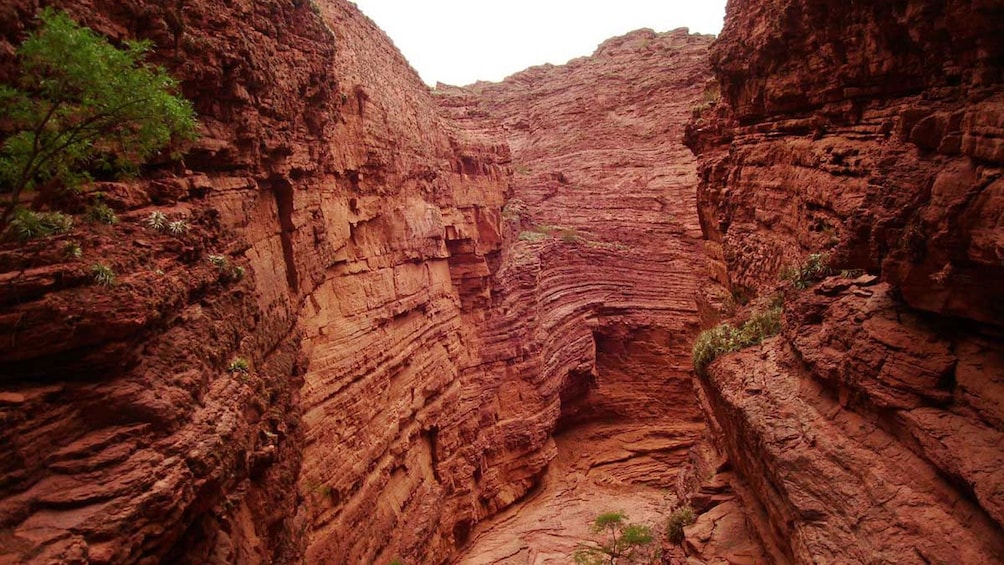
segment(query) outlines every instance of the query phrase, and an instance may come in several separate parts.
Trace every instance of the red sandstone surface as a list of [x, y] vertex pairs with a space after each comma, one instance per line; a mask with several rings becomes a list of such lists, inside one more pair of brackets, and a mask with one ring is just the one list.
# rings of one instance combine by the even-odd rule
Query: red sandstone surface
[[[664, 560], [716, 563], [808, 562], [991, 563], [1003, 560], [1004, 363], [1001, 330], [1004, 13], [996, 2], [898, 0], [880, 5], [800, 0], [732, 0], [722, 39], [642, 30], [604, 42], [591, 57], [523, 71], [501, 83], [427, 89], [378, 27], [343, 0], [125, 1], [51, 2], [112, 39], [145, 38], [197, 107], [203, 134], [181, 163], [154, 163], [139, 180], [97, 185], [123, 221], [114, 226], [78, 225], [70, 236], [0, 248], [0, 563], [444, 563], [563, 563], [597, 512], [616, 509], [658, 528], [676, 500], [686, 497], [700, 514], [681, 549], [666, 546]], [[700, 326], [719, 320], [732, 292], [767, 301], [782, 267], [827, 250], [837, 268], [867, 270], [863, 277], [833, 277], [804, 292], [788, 291], [781, 336], [715, 362], [700, 381], [691, 380], [690, 345]], [[38, 2], [17, 0], [0, 9], [0, 79], [6, 80]], [[154, 209], [185, 220], [192, 229], [173, 237], [143, 227]], [[98, 257], [113, 264], [121, 282], [108, 290], [89, 283], [89, 265]], [[220, 253], [248, 272], [240, 282], [221, 276], [207, 256]], [[68, 238], [81, 242], [84, 258], [70, 261], [55, 250]], [[247, 357], [253, 370], [245, 378], [226, 370], [234, 356]]]
[[[689, 448], [702, 438], [704, 428], [689, 376], [689, 351], [698, 316], [694, 299], [700, 277], [689, 266], [700, 262], [693, 156], [682, 144], [683, 128], [709, 77], [704, 61], [711, 38], [680, 30], [661, 34], [643, 30], [604, 42], [593, 55], [561, 65], [530, 68], [497, 84], [479, 83], [465, 89], [441, 88], [444, 106], [466, 114], [485, 114], [500, 122], [512, 152], [513, 194], [504, 211], [513, 242], [506, 250], [497, 280], [505, 309], [528, 321], [515, 331], [525, 344], [542, 350], [510, 377], [539, 382], [537, 395], [545, 404], [533, 417], [545, 431], [556, 427], [556, 457], [539, 491], [516, 509], [475, 530], [473, 542], [462, 554], [464, 563], [567, 563], [576, 543], [589, 538], [588, 525], [599, 511], [624, 510], [632, 520], [657, 526], [674, 501], [678, 471], [687, 461]], [[506, 284], [509, 279], [532, 275], [533, 286]]]
[[[725, 30], [711, 50], [711, 63], [720, 84], [721, 101], [704, 109], [688, 127], [687, 141], [700, 157], [699, 211], [710, 257], [710, 277], [737, 295], [776, 290], [779, 271], [813, 253], [828, 253], [833, 270], [860, 269], [874, 276], [830, 278], [810, 291], [788, 295], [782, 336], [713, 364], [702, 386], [716, 430], [744, 484], [736, 486], [754, 513], [752, 522], [777, 562], [992, 563], [1004, 559], [1001, 505], [1002, 422], [1001, 287], [1004, 247], [1001, 230], [1002, 67], [1004, 13], [999, 3], [898, 1], [876, 5], [796, 1], [730, 2]], [[709, 305], [729, 302], [713, 289], [702, 297]]]
[[[302, 440], [299, 388], [304, 365], [300, 349], [295, 282], [310, 276], [287, 241], [291, 188], [321, 174], [331, 159], [326, 141], [338, 117], [337, 81], [327, 64], [333, 52], [330, 31], [308, 7], [284, 3], [190, 1], [183, 3], [98, 1], [51, 3], [114, 41], [139, 37], [153, 41], [156, 60], [181, 80], [183, 93], [194, 101], [204, 133], [180, 165], [155, 166], [139, 181], [95, 186], [121, 217], [119, 225], [97, 228], [80, 222], [72, 234], [23, 247], [7, 244], [0, 253], [2, 268], [0, 443], [0, 560], [6, 563], [257, 562], [294, 560], [303, 542], [291, 519], [301, 504], [296, 490]], [[12, 46], [23, 38], [39, 3], [16, 0], [0, 9], [0, 66], [5, 77], [12, 66]], [[177, 237], [145, 229], [144, 221], [154, 209], [187, 222], [190, 231]], [[206, 258], [217, 253], [246, 268], [248, 276], [240, 282], [227, 281]], [[118, 284], [107, 289], [91, 284], [89, 266], [101, 260], [117, 272]], [[247, 357], [253, 372], [245, 379], [226, 372], [234, 356]], [[70, 262], [56, 250], [69, 238], [80, 242], [84, 256]]]

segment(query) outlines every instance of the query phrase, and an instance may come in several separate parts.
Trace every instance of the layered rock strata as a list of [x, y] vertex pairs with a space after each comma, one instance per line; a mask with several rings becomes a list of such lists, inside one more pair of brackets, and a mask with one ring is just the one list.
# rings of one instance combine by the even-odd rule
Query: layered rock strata
[[[5, 244], [2, 253], [2, 347], [0, 502], [0, 560], [7, 562], [296, 562], [304, 541], [290, 519], [300, 504], [296, 489], [302, 441], [299, 395], [303, 365], [297, 321], [297, 280], [309, 279], [306, 248], [296, 249], [288, 216], [294, 196], [330, 162], [329, 132], [338, 118], [337, 80], [328, 64], [333, 51], [331, 31], [309, 7], [288, 2], [47, 2], [114, 41], [148, 39], [154, 47], [150, 62], [167, 66], [197, 110], [203, 133], [182, 162], [153, 162], [139, 181], [101, 183], [88, 189], [100, 191], [102, 200], [117, 211], [120, 222], [113, 226], [78, 225], [69, 235], [21, 246]], [[1, 10], [3, 76], [8, 80], [14, 69], [13, 48], [34, 27], [38, 2], [17, 1]], [[181, 224], [174, 234], [149, 229], [145, 221], [154, 210]], [[100, 262], [115, 271], [117, 284], [104, 287], [92, 283], [90, 267]], [[80, 259], [59, 252], [70, 241], [81, 245]], [[230, 362], [244, 357], [251, 371], [227, 371]]]
[[[122, 219], [115, 227], [79, 224], [69, 236], [0, 249], [0, 449], [0, 562], [406, 562], [564, 560], [596, 512], [614, 508], [653, 522], [676, 501], [664, 489], [692, 490], [717, 471], [690, 500], [705, 513], [688, 531], [686, 551], [710, 561], [995, 562], [1003, 559], [1000, 438], [1004, 430], [1000, 314], [1001, 241], [1002, 13], [997, 3], [902, 0], [877, 6], [800, 0], [732, 1], [724, 34], [710, 51], [717, 84], [704, 64], [710, 37], [640, 31], [604, 43], [591, 58], [527, 70], [499, 84], [427, 90], [383, 33], [346, 1], [112, 2], [50, 2], [113, 40], [150, 39], [153, 61], [172, 71], [199, 112], [203, 135], [182, 161], [156, 161], [139, 180], [94, 185]], [[699, 322], [715, 322], [728, 302], [774, 290], [780, 270], [825, 250], [836, 268], [864, 270], [788, 296], [782, 336], [713, 364], [695, 392], [689, 379], [689, 348]], [[20, 0], [0, 11], [0, 79], [13, 76], [13, 48], [30, 31], [37, 2]], [[173, 235], [149, 229], [144, 220], [157, 210], [189, 228]], [[117, 286], [92, 285], [89, 268], [100, 260], [115, 269]], [[693, 159], [677, 141], [696, 105], [686, 139], [700, 155], [698, 192]], [[701, 440], [710, 430], [729, 457], [721, 466]], [[84, 249], [79, 260], [58, 251], [71, 240]], [[710, 280], [693, 268], [711, 256]], [[229, 370], [242, 357], [251, 370]]]
[[[321, 230], [299, 230], [314, 241], [297, 247], [323, 250], [303, 301], [304, 351], [309, 363], [302, 395], [305, 450], [299, 485], [306, 499], [303, 515], [309, 532], [307, 562], [436, 562], [447, 558], [479, 516], [478, 496], [497, 507], [511, 502], [523, 490], [518, 435], [546, 433], [532, 428], [510, 432], [492, 405], [491, 383], [502, 377], [485, 374], [480, 335], [491, 299], [491, 270], [498, 265], [501, 246], [500, 213], [508, 188], [508, 150], [492, 123], [475, 117], [442, 120], [432, 95], [381, 31], [353, 7], [341, 2], [321, 3], [320, 12], [339, 40], [331, 65], [343, 86], [344, 104], [332, 142], [335, 165], [329, 177], [311, 190], [314, 208], [297, 206], [293, 223], [309, 225], [311, 216], [319, 213]], [[499, 463], [492, 469], [482, 460], [489, 449], [496, 450]], [[514, 469], [510, 474], [502, 467], [507, 460]]]
[[802, 293], [788, 291], [782, 336], [713, 364], [702, 382], [721, 440], [738, 472], [760, 536], [778, 561], [811, 562], [982, 563], [1002, 560], [1000, 496], [1001, 384], [1000, 281], [1004, 246], [1000, 224], [1002, 73], [1002, 9], [997, 3], [901, 1], [872, 6], [794, 1], [730, 2], [724, 31], [710, 52], [722, 99], [703, 108], [688, 129], [688, 144], [700, 154], [699, 212], [711, 262], [710, 276], [726, 289], [701, 294], [704, 305], [728, 306], [729, 298], [773, 292], [785, 267], [801, 264], [809, 253], [826, 254], [834, 273], [851, 270]]
[[[150, 170], [151, 180], [100, 184], [104, 200], [116, 208], [122, 221], [111, 228], [78, 227], [69, 237], [82, 241], [83, 260], [66, 261], [49, 242], [5, 251], [4, 374], [4, 469], [1, 544], [6, 561], [67, 560], [116, 563], [157, 560], [177, 562], [359, 562], [394, 558], [439, 560], [453, 549], [454, 523], [474, 520], [447, 503], [470, 466], [439, 474], [438, 459], [464, 441], [436, 436], [480, 401], [480, 392], [461, 402], [459, 376], [479, 365], [473, 330], [488, 297], [488, 263], [500, 252], [499, 217], [506, 189], [508, 149], [478, 120], [442, 121], [431, 96], [383, 33], [348, 3], [277, 2], [160, 4], [65, 5], [74, 18], [117, 41], [135, 37], [153, 40], [156, 60], [178, 76], [202, 123], [202, 136], [181, 164], [165, 163]], [[173, 236], [143, 227], [154, 210], [187, 222], [188, 232]], [[112, 265], [119, 283], [107, 289], [89, 284], [88, 260]], [[36, 6], [25, 3], [10, 14], [8, 45], [20, 40]], [[249, 374], [226, 369], [239, 356], [249, 360]], [[226, 270], [209, 259], [212, 254], [225, 257]], [[238, 265], [247, 277], [231, 276]]]
[[688, 449], [703, 437], [704, 428], [689, 377], [689, 347], [699, 316], [692, 298], [700, 280], [690, 265], [700, 260], [693, 159], [680, 141], [692, 106], [698, 103], [709, 75], [703, 63], [710, 36], [689, 35], [685, 30], [663, 33], [641, 30], [603, 43], [594, 54], [559, 66], [544, 65], [517, 74], [498, 84], [479, 83], [463, 89], [439, 87], [443, 106], [457, 113], [490, 116], [501, 123], [513, 154], [513, 195], [503, 211], [514, 243], [506, 249], [497, 279], [502, 311], [519, 323], [501, 326], [498, 331], [520, 336], [531, 355], [514, 367], [513, 377], [533, 385], [531, 398], [540, 399], [519, 417], [547, 431], [555, 429], [555, 443], [545, 460], [557, 457], [533, 497], [475, 532], [472, 545], [463, 553], [463, 562], [482, 563], [528, 560], [535, 563], [567, 562], [577, 542], [589, 537], [588, 525], [598, 512], [621, 509], [637, 521], [658, 524], [674, 502], [678, 472], [688, 460]]

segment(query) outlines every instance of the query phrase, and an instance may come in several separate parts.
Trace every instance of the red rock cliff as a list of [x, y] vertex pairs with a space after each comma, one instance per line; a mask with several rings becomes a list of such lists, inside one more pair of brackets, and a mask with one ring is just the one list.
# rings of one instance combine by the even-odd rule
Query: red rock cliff
[[[725, 31], [710, 53], [723, 101], [717, 103], [704, 58], [710, 38], [642, 31], [608, 41], [590, 58], [524, 71], [499, 84], [428, 90], [373, 22], [342, 0], [125, 2], [54, 3], [111, 39], [147, 38], [197, 107], [204, 133], [182, 162], [153, 163], [139, 180], [96, 185], [123, 220], [114, 227], [81, 226], [60, 239], [0, 248], [0, 450], [0, 560], [7, 562], [442, 562], [458, 556], [479, 563], [516, 557], [565, 559], [588, 514], [630, 503], [635, 518], [656, 518], [664, 509], [650, 494], [683, 483], [679, 470], [706, 432], [697, 398], [736, 471], [750, 521], [775, 561], [994, 562], [1002, 559], [1001, 443], [1004, 420], [1000, 326], [1002, 113], [1000, 8], [994, 2], [731, 2]], [[788, 299], [782, 336], [712, 364], [695, 398], [687, 356], [700, 321], [714, 321], [729, 292], [768, 294], [782, 267], [827, 250], [837, 268], [862, 269], [880, 277], [834, 278]], [[36, 2], [20, 0], [0, 9], [0, 77], [10, 76], [13, 46], [29, 31]], [[187, 223], [188, 232], [171, 236], [145, 228], [144, 219], [155, 209]], [[113, 264], [120, 283], [108, 289], [90, 284], [89, 267], [98, 257]], [[679, 142], [692, 107], [702, 105], [686, 137], [700, 156], [698, 165]], [[240, 281], [207, 260], [212, 254], [247, 269]], [[727, 523], [708, 513], [696, 527], [721, 538]], [[70, 260], [56, 250], [68, 239], [82, 243], [83, 258]], [[248, 376], [226, 370], [235, 356], [250, 360]], [[579, 507], [547, 493], [576, 492]], [[698, 268], [709, 255], [712, 286]]]
[[[532, 499], [476, 533], [463, 562], [492, 563], [512, 559], [568, 561], [576, 538], [588, 537], [587, 525], [597, 512], [612, 508], [625, 508], [634, 519], [658, 521], [667, 489], [674, 489], [689, 448], [703, 436], [704, 427], [689, 376], [689, 347], [699, 319], [693, 297], [700, 280], [692, 266], [700, 261], [693, 158], [681, 142], [684, 126], [709, 77], [704, 61], [710, 36], [689, 35], [685, 30], [663, 33], [641, 30], [602, 43], [593, 55], [558, 66], [546, 65], [515, 74], [499, 84], [479, 83], [465, 89], [439, 88], [443, 106], [457, 115], [489, 115], [500, 122], [513, 153], [513, 194], [504, 211], [509, 239], [497, 277], [497, 304], [485, 348], [493, 362], [490, 371], [501, 376], [495, 409], [510, 431], [528, 436], [516, 452], [505, 455], [505, 466], [519, 465], [528, 477], [518, 495], [540, 480]], [[507, 500], [489, 500], [480, 517], [499, 511]], [[484, 460], [485, 470], [498, 466], [498, 455]]]
[[[608, 446], [583, 460], [603, 481], [671, 488], [688, 449], [704, 432], [687, 373], [688, 342], [696, 329], [694, 262], [699, 255], [692, 158], [679, 142], [688, 111], [706, 81], [706, 37], [640, 32], [605, 43], [593, 58], [557, 68], [531, 70], [500, 86], [432, 94], [381, 31], [347, 2], [181, 2], [166, 5], [137, 1], [62, 4], [76, 19], [115, 40], [145, 38], [196, 105], [204, 134], [181, 163], [154, 163], [140, 180], [96, 185], [123, 220], [112, 228], [81, 225], [66, 238], [83, 242], [84, 258], [69, 261], [53, 252], [52, 242], [3, 248], [3, 434], [4, 460], [0, 485], [0, 545], [4, 561], [149, 562], [443, 562], [469, 543], [475, 526], [531, 492], [557, 456], [587, 455], [583, 441]], [[4, 73], [12, 69], [12, 48], [29, 31], [36, 4], [24, 0], [3, 13]], [[190, 231], [173, 237], [143, 227], [155, 209], [188, 223]], [[108, 289], [88, 284], [88, 266], [98, 258], [112, 262], [120, 283]], [[503, 222], [503, 203], [511, 195], [510, 143], [519, 149], [517, 193]], [[244, 280], [234, 280], [207, 259], [214, 254], [246, 269]], [[235, 356], [250, 360], [250, 375], [226, 370]], [[569, 448], [559, 450], [553, 434], [571, 430]]]
[[[511, 501], [514, 478], [500, 470], [489, 470], [478, 484], [476, 477], [489, 442], [504, 455], [520, 440], [492, 428], [499, 417], [490, 404], [492, 375], [486, 373], [479, 343], [492, 289], [490, 274], [499, 261], [501, 208], [508, 189], [508, 150], [494, 125], [477, 117], [443, 120], [435, 100], [383, 33], [351, 6], [340, 2], [321, 3], [321, 14], [338, 39], [332, 67], [346, 96], [331, 144], [335, 165], [331, 175], [307, 191], [315, 200], [295, 209], [294, 224], [308, 224], [319, 215], [322, 246], [310, 278], [314, 284], [303, 292], [301, 325], [304, 329], [304, 351], [309, 363], [302, 395], [306, 444], [299, 485], [306, 500], [303, 514], [309, 534], [307, 562], [441, 561], [449, 556], [479, 514], [477, 499]], [[318, 228], [304, 231], [297, 248], [316, 249]], [[497, 492], [483, 494], [487, 484]]]
[[[753, 520], [778, 561], [812, 562], [981, 563], [1001, 561], [1004, 551], [1001, 475], [1004, 404], [1001, 322], [1004, 231], [1001, 227], [1004, 103], [1004, 13], [998, 2], [931, 2], [915, 0], [868, 4], [787, 0], [756, 2], [731, 0], [723, 33], [710, 52], [722, 99], [703, 109], [688, 128], [688, 143], [700, 156], [699, 210], [713, 279], [737, 294], [775, 289], [781, 268], [802, 262], [809, 253], [828, 253], [833, 269], [860, 269], [879, 277], [835, 277], [788, 299], [781, 337], [713, 364], [702, 384], [726, 450], [748, 485], [747, 500], [760, 506]], [[709, 291], [701, 301], [717, 303], [723, 295]]]
[[[203, 134], [181, 164], [155, 164], [140, 181], [98, 185], [123, 221], [111, 228], [79, 227], [68, 237], [82, 241], [83, 259], [66, 261], [48, 242], [3, 248], [2, 444], [5, 455], [0, 470], [0, 551], [5, 562], [41, 561], [94, 562], [359, 562], [446, 555], [452, 548], [453, 524], [466, 519], [455, 498], [454, 474], [439, 473], [440, 459], [464, 443], [460, 437], [436, 437], [478, 403], [478, 395], [460, 403], [460, 376], [478, 371], [472, 332], [488, 293], [488, 264], [500, 251], [499, 218], [508, 183], [508, 149], [477, 120], [443, 121], [429, 92], [381, 32], [347, 2], [134, 2], [61, 3], [74, 18], [117, 41], [133, 37], [153, 40], [156, 60], [177, 76], [200, 116]], [[37, 5], [25, 1], [3, 9], [4, 71], [11, 69], [11, 49], [27, 32]], [[155, 209], [187, 222], [189, 232], [171, 237], [144, 228], [144, 219]], [[120, 283], [108, 289], [89, 284], [88, 265], [99, 258], [112, 263]], [[247, 278], [235, 282], [207, 259], [213, 253], [246, 268]], [[228, 361], [240, 355], [251, 362], [250, 376], [227, 372]]]
[[[0, 554], [5, 562], [198, 562], [295, 560], [303, 544], [290, 519], [299, 505], [296, 487], [302, 441], [299, 389], [304, 366], [297, 323], [299, 298], [312, 281], [307, 250], [297, 243], [312, 227], [293, 213], [305, 191], [331, 170], [330, 139], [339, 117], [338, 80], [328, 65], [333, 52], [332, 33], [306, 3], [97, 1], [52, 3], [112, 40], [151, 39], [155, 59], [181, 80], [183, 93], [194, 101], [204, 134], [182, 163], [154, 163], [139, 181], [98, 184], [106, 202], [119, 212], [119, 224], [100, 228], [80, 223], [70, 235], [24, 247], [4, 246], [0, 361], [2, 365], [0, 496]], [[4, 75], [11, 71], [13, 47], [30, 30], [37, 2], [8, 2], [0, 12]], [[144, 219], [155, 209], [189, 226], [176, 236], [145, 229]], [[89, 266], [100, 260], [115, 269], [118, 285], [106, 288], [91, 284]], [[245, 269], [247, 276], [238, 282], [207, 259], [211, 253]], [[80, 242], [83, 257], [69, 260], [58, 250], [65, 239]], [[236, 356], [250, 361], [250, 376], [227, 372], [227, 365]]]

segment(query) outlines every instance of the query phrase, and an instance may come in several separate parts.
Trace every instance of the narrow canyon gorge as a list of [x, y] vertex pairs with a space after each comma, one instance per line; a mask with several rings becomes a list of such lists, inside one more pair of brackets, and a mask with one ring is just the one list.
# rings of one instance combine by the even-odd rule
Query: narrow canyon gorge
[[[18, 45], [35, 29], [40, 8], [53, 5], [117, 45], [136, 38], [152, 42], [149, 60], [177, 78], [201, 125], [182, 157], [157, 157], [133, 179], [97, 179], [77, 199], [99, 198], [119, 215], [114, 226], [77, 222], [70, 233], [0, 245], [0, 563], [567, 564], [599, 512], [622, 511], [657, 534], [655, 563], [811, 563], [984, 564], [1004, 562], [1004, 4], [997, 0], [730, 0], [720, 36], [639, 30], [602, 42], [591, 56], [526, 69], [497, 83], [427, 87], [380, 28], [346, 0], [7, 0], [0, 8], [0, 84], [15, 83]], [[781, 314], [778, 334], [696, 368], [691, 354], [700, 333], [726, 322], [736, 327], [770, 309]], [[680, 545], [664, 540], [667, 516], [684, 503], [697, 512]], [[91, 266], [98, 258], [115, 269], [116, 285], [93, 284]], [[149, 229], [154, 211], [186, 226], [177, 233]], [[805, 281], [796, 274], [808, 260], [827, 263]], [[79, 243], [77, 257], [59, 251]]]

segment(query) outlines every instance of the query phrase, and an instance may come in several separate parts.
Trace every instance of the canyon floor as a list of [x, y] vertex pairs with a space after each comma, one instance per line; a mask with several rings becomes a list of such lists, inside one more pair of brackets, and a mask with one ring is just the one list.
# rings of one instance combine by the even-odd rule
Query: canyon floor
[[703, 433], [704, 424], [685, 424], [665, 427], [658, 432], [621, 428], [614, 424], [596, 424], [582, 426], [555, 436], [557, 455], [542, 478], [539, 486], [514, 505], [476, 528], [469, 545], [454, 562], [466, 565], [503, 564], [507, 565], [546, 564], [567, 564], [578, 545], [598, 538], [590, 529], [599, 512], [622, 511], [632, 523], [651, 525], [657, 532], [664, 519], [678, 503], [674, 488], [651, 486], [638, 482], [661, 463], [646, 456], [645, 452], [669, 450], [680, 444], [679, 436], [692, 437]]

